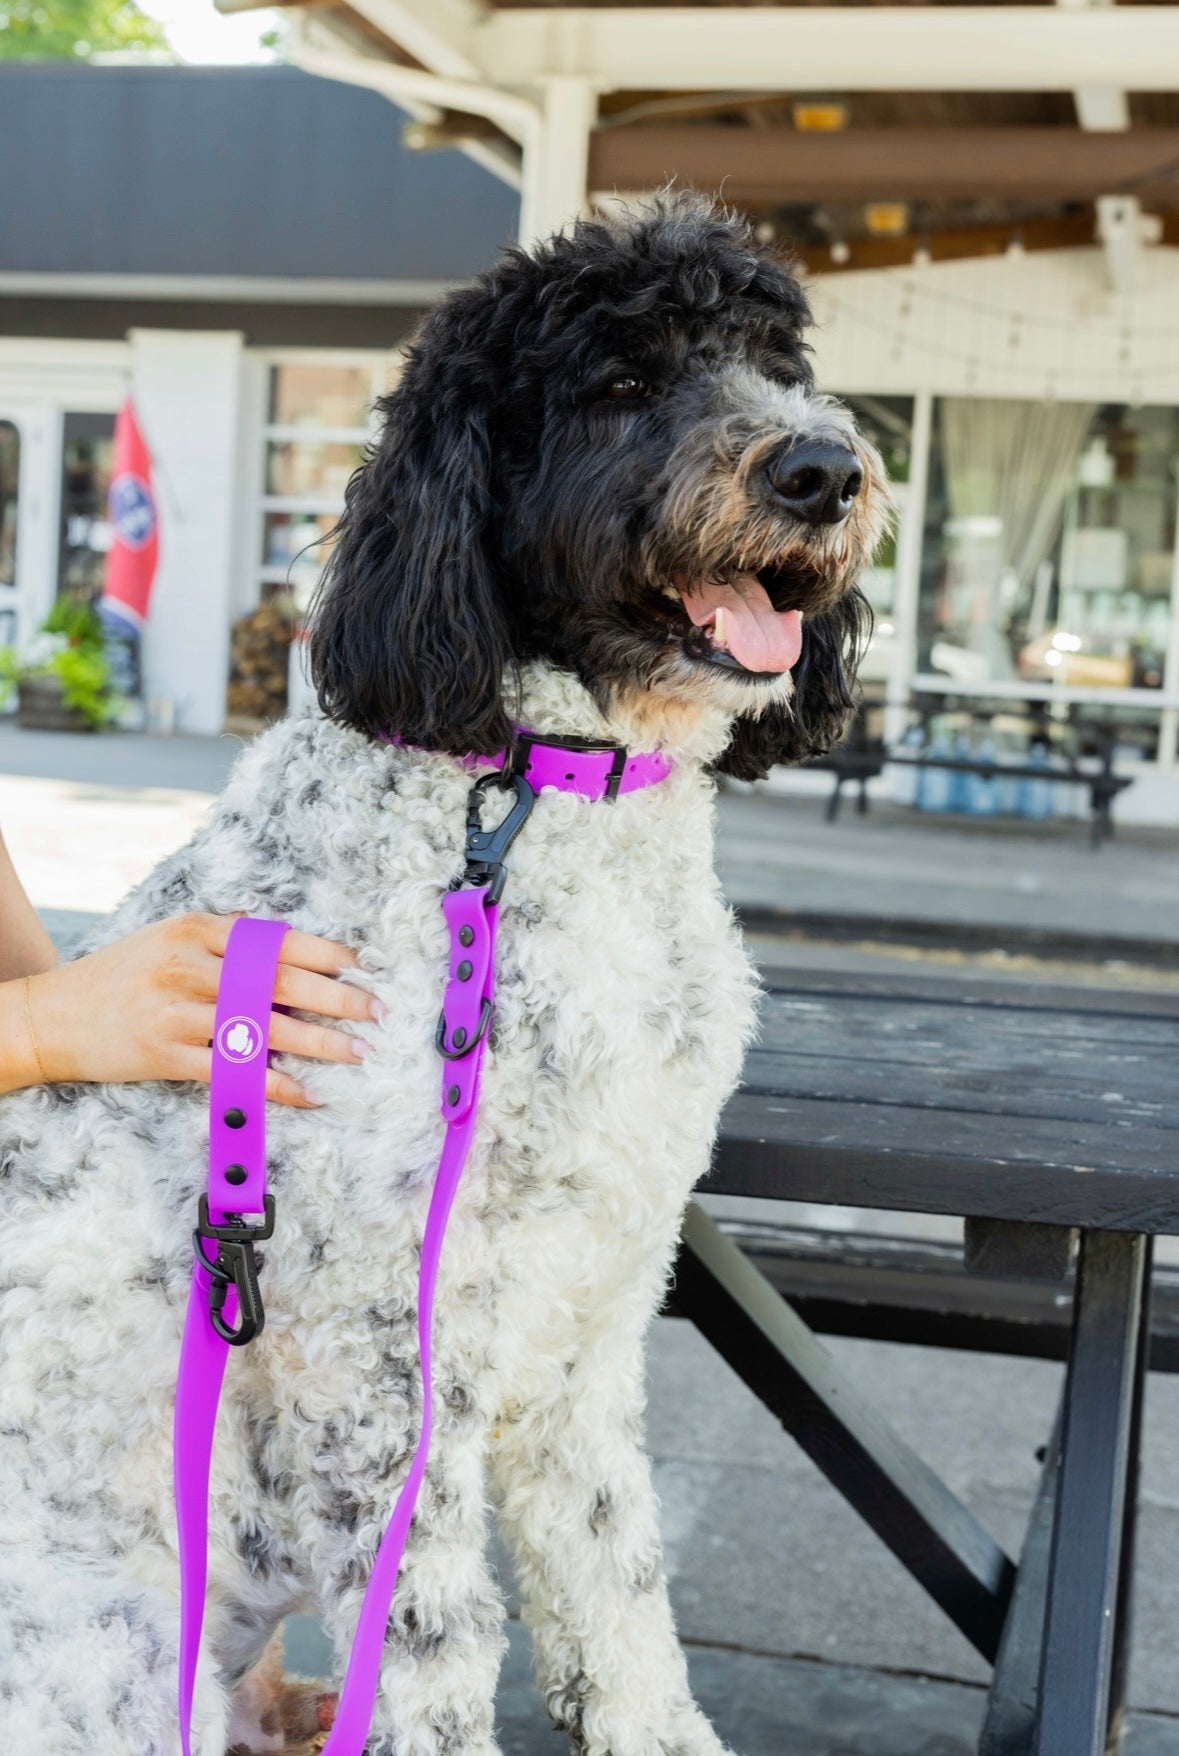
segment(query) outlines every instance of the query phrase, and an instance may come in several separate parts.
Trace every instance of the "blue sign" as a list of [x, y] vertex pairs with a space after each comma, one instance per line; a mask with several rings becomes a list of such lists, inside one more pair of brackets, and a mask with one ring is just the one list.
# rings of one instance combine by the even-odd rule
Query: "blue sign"
[[155, 532], [156, 518], [154, 502], [149, 486], [139, 477], [128, 473], [117, 476], [111, 485], [109, 498], [110, 514], [118, 540], [133, 550], [141, 549], [150, 541]]

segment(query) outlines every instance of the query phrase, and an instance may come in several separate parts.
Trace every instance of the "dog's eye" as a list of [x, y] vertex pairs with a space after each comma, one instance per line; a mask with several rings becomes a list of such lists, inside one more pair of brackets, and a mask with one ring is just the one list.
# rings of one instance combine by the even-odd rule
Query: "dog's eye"
[[650, 394], [652, 387], [638, 376], [630, 374], [623, 374], [611, 381], [607, 387], [607, 395], [613, 400], [632, 400]]

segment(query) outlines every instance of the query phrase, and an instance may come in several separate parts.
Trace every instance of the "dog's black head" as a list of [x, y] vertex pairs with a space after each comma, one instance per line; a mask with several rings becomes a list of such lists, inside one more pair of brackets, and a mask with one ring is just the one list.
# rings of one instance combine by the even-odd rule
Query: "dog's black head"
[[384, 402], [380, 443], [353, 480], [312, 631], [312, 667], [325, 711], [353, 728], [459, 754], [499, 750], [508, 741], [512, 666], [540, 656], [575, 671], [602, 703], [640, 690], [716, 704], [738, 716], [721, 768], [746, 779], [831, 745], [850, 711], [857, 648], [868, 610], [854, 583], [880, 535], [890, 508], [881, 462], [841, 407], [815, 393], [802, 335], [810, 316], [802, 288], [779, 258], [754, 244], [747, 226], [699, 197], [679, 194], [621, 218], [586, 221], [530, 253], [512, 250], [472, 287], [449, 295], [423, 323], [397, 388]]

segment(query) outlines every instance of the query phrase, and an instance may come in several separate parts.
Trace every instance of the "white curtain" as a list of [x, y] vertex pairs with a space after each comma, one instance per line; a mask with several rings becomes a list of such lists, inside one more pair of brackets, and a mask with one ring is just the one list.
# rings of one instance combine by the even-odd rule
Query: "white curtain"
[[1097, 407], [1093, 404], [947, 398], [941, 403], [943, 455], [951, 513], [956, 525], [974, 520], [994, 521], [993, 540], [987, 545], [996, 565], [974, 571], [974, 594], [967, 645], [988, 658], [992, 676], [1011, 672], [1011, 651], [1001, 635], [1016, 600], [1026, 593], [1057, 539], [1066, 502]]

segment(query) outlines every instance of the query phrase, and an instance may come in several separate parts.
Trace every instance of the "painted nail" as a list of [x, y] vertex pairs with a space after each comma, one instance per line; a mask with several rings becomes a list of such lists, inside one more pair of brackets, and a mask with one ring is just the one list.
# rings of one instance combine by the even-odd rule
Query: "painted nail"
[[369, 1009], [371, 1016], [378, 1022], [384, 1021], [388, 1014], [388, 1006], [374, 995], [370, 1000]]
[[352, 1041], [352, 1051], [354, 1059], [360, 1061], [368, 1057], [372, 1051], [372, 1045], [365, 1039], [356, 1036]]

